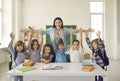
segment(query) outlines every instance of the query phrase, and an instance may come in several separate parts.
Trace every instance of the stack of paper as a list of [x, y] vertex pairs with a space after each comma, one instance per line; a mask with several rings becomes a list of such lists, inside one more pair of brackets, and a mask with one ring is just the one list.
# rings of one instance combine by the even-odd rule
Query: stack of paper
[[57, 70], [62, 69], [62, 66], [58, 65], [56, 65], [46, 64], [42, 66], [42, 69], [45, 70]]
[[85, 71], [90, 72], [96, 68], [92, 65], [87, 65], [82, 67], [82, 71]]

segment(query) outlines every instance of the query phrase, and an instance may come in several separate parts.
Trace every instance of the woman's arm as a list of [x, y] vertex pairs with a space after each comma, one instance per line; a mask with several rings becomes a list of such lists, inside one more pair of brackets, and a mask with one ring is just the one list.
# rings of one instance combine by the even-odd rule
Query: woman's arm
[[54, 29], [52, 28], [48, 28], [50, 29], [42, 30], [42, 34], [44, 35], [45, 34], [50, 34], [50, 30], [51, 31]]
[[98, 45], [101, 51], [105, 51], [105, 47], [103, 43], [103, 42], [100, 37], [101, 33], [99, 30], [96, 34], [98, 38]]

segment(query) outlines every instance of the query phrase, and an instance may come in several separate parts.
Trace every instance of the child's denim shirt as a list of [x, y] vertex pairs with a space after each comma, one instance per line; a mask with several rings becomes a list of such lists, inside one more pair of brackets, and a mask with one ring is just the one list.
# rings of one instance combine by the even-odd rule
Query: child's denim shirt
[[38, 50], [30, 50], [30, 61], [39, 62], [40, 62], [40, 49], [36, 49]]

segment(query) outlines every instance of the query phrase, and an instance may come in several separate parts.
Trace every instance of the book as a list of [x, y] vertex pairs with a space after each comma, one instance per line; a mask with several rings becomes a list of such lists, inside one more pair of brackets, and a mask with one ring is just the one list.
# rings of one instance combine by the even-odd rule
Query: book
[[62, 69], [62, 66], [58, 65], [55, 65], [47, 64], [42, 66], [42, 70], [58, 70]]
[[26, 61], [28, 62], [23, 63], [23, 66], [34, 66], [35, 62], [31, 61]]
[[18, 68], [19, 71], [23, 72], [32, 71], [30, 70], [35, 70], [36, 68], [35, 67], [27, 66], [26, 67]]
[[80, 69], [82, 69], [82, 71], [90, 72], [96, 68], [92, 65], [87, 65], [85, 66], [84, 66]]

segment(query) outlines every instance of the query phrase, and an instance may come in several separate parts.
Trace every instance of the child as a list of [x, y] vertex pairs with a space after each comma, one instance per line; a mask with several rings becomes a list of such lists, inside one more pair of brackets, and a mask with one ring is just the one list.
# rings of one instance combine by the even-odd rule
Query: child
[[[89, 35], [87, 31], [85, 31], [86, 41], [88, 45], [92, 52], [93, 57], [93, 61], [95, 61], [97, 65], [98, 64], [101, 68], [106, 70], [105, 66], [109, 64], [109, 62], [108, 58], [106, 54], [105, 47], [102, 40], [101, 41], [100, 34], [102, 33], [98, 32], [96, 34], [98, 38], [93, 40], [91, 43], [88, 36]], [[100, 75], [99, 77], [99, 81], [103, 81], [103, 79]], [[105, 58], [108, 60], [104, 61], [104, 59]], [[96, 81], [98, 81], [97, 78], [96, 79], [95, 77]], [[106, 62], [107, 62], [107, 63], [106, 64]]]
[[[30, 41], [29, 46], [30, 56], [29, 60], [31, 61], [38, 62], [40, 61], [40, 54], [43, 42], [43, 38], [41, 34], [42, 34], [42, 31], [41, 30], [37, 30], [37, 31], [32, 30], [31, 33], [30, 37]], [[39, 46], [39, 43], [37, 39], [33, 39], [32, 41], [32, 37], [34, 33], [35, 33], [39, 34], [40, 32], [41, 41]]]
[[55, 62], [68, 62], [67, 58], [66, 49], [64, 46], [65, 44], [63, 40], [61, 39], [63, 38], [59, 39], [57, 45], [54, 46], [58, 46], [55, 48], [56, 59], [55, 57]]
[[82, 29], [80, 29], [80, 37], [81, 35], [80, 39], [80, 43], [79, 40], [74, 40], [74, 42], [72, 37], [73, 29], [70, 29], [70, 47], [68, 53], [70, 56], [70, 61], [74, 63], [78, 63], [82, 61], [83, 57], [83, 52], [82, 39]]
[[[25, 60], [24, 55], [27, 49], [24, 47], [24, 43], [20, 40], [16, 42], [14, 48], [13, 47], [13, 41], [15, 37], [13, 33], [13, 31], [10, 35], [11, 39], [11, 41], [8, 46], [8, 49], [12, 55], [12, 58], [14, 61], [13, 60], [14, 63], [13, 68], [21, 64], [22, 62], [23, 64]], [[14, 81], [23, 81], [23, 77], [21, 76], [15, 76], [14, 79]], [[16, 58], [17, 59], [13, 59], [15, 56]]]
[[55, 60], [55, 53], [53, 48], [52, 45], [48, 44], [45, 44], [43, 48], [43, 51], [41, 56], [41, 60], [42, 62], [47, 64], [48, 63], [56, 61]]

